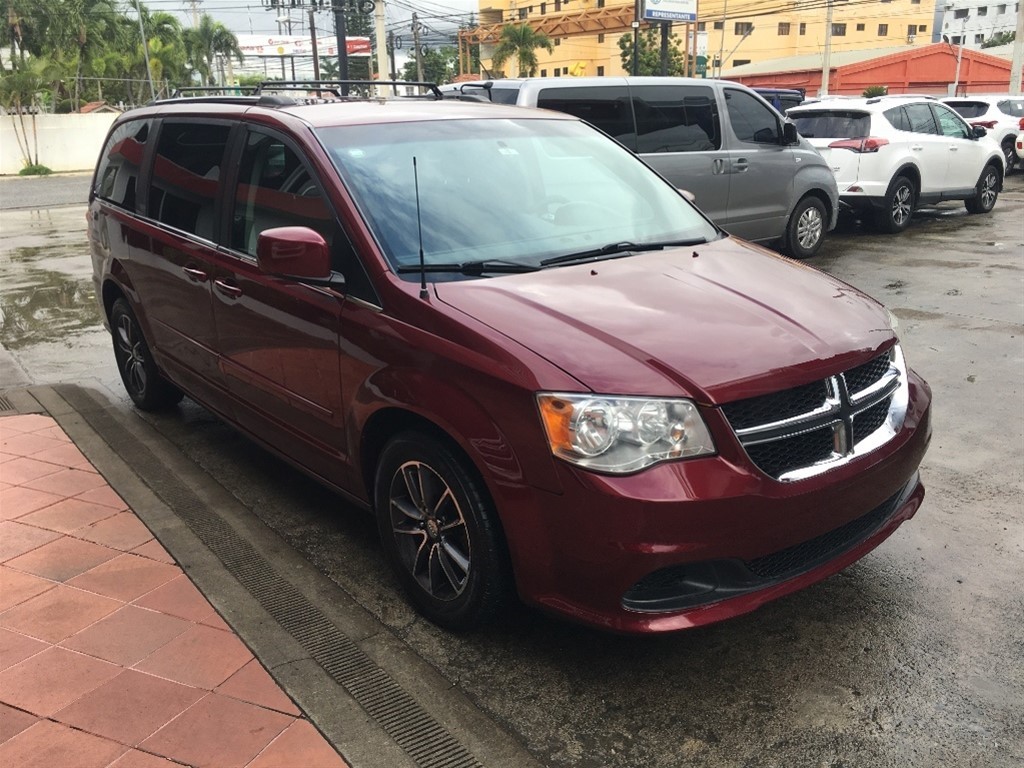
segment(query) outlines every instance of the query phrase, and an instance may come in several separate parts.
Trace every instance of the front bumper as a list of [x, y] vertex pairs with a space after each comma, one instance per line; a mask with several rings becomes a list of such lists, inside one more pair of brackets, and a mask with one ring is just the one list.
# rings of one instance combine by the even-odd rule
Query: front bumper
[[622, 633], [648, 633], [679, 630], [704, 625], [752, 611], [764, 603], [807, 586], [841, 570], [875, 548], [918, 509], [925, 493], [916, 473], [930, 441], [930, 393], [926, 384], [911, 372], [909, 406], [904, 425], [894, 438], [876, 451], [839, 469], [805, 480], [785, 484], [768, 478], [751, 466], [738, 445], [720, 441], [718, 457], [662, 464], [631, 476], [608, 476], [582, 472], [559, 462], [563, 494], [534, 491], [526, 509], [518, 498], [519, 514], [503, 517], [522, 599], [579, 622]]

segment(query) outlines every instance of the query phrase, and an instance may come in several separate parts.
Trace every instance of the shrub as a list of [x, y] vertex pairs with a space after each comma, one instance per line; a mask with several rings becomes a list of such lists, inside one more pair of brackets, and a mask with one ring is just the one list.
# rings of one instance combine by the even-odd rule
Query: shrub
[[869, 98], [887, 95], [888, 90], [888, 86], [882, 85], [873, 85], [865, 89], [862, 94], [862, 97]]
[[51, 174], [53, 171], [44, 165], [38, 164], [28, 164], [18, 174], [22, 176], [42, 176]]

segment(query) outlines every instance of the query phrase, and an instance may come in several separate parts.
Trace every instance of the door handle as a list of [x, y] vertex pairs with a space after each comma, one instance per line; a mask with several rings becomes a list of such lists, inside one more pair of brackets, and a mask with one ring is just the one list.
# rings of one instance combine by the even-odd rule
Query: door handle
[[219, 279], [214, 281], [214, 285], [218, 291], [220, 293], [231, 298], [237, 298], [241, 296], [243, 292], [241, 288]]
[[910, 145], [912, 146], [910, 148], [914, 151], [920, 151], [924, 148], [923, 147], [922, 145]]
[[950, 145], [949, 149], [954, 152], [958, 151], [959, 147], [955, 145]]
[[187, 266], [182, 268], [182, 270], [192, 282], [196, 282], [203, 283], [207, 281], [208, 277], [207, 273], [200, 269], [193, 267]]
[[733, 171], [739, 173], [743, 173], [747, 171], [749, 167], [749, 163], [745, 158], [740, 158], [733, 163]]

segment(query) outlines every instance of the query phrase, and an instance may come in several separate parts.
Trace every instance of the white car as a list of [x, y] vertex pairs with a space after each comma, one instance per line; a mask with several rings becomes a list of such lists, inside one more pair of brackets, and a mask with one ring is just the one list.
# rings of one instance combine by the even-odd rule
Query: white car
[[[1017, 136], [1015, 142], [1015, 152], [1018, 158], [1018, 163], [1024, 166], [1024, 127]], [[1022, 118], [1022, 123], [1024, 123], [1024, 118]]]
[[953, 109], [925, 96], [830, 99], [789, 109], [788, 115], [799, 131], [822, 155], [835, 173], [843, 210], [871, 217], [879, 229], [892, 233], [905, 229], [916, 207], [946, 200], [962, 200], [971, 214], [991, 211], [1001, 190], [1005, 165], [1001, 147], [981, 128], [972, 128]]
[[942, 102], [949, 105], [972, 125], [984, 127], [1002, 148], [1007, 173], [1011, 172], [1015, 164], [1024, 165], [1018, 159], [1015, 149], [1015, 142], [1017, 135], [1022, 129], [1020, 122], [1024, 115], [1024, 96], [999, 95], [978, 95], [944, 98]]

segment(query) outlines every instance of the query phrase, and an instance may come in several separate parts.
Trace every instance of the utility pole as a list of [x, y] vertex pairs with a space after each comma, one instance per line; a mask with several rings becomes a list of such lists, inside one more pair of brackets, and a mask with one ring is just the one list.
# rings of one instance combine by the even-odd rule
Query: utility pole
[[831, 45], [833, 21], [833, 0], [828, 0], [827, 5], [826, 28], [821, 85], [818, 94], [820, 98], [824, 98], [828, 96], [830, 72]]
[[387, 36], [385, 26], [386, 25], [384, 0], [376, 0], [374, 9], [375, 31], [375, 43], [377, 54], [377, 76], [379, 80], [384, 80], [391, 79], [387, 77]]
[[660, 53], [660, 71], [662, 76], [668, 76], [669, 49], [669, 39], [671, 26], [671, 22], [664, 22], [661, 24]]
[[191, 11], [192, 19], [192, 25], [194, 28], [199, 26], [199, 18], [198, 7], [202, 0], [190, 0]]
[[424, 83], [424, 75], [423, 68], [422, 53], [419, 36], [420, 26], [418, 19], [417, 12], [412, 12], [412, 30], [418, 81]]
[[[339, 71], [339, 79], [346, 82], [349, 78], [347, 47], [347, 25], [345, 11], [344, 0], [334, 0], [333, 6], [334, 10], [336, 30], [336, 37], [338, 49]], [[341, 94], [346, 97], [348, 93], [348, 85], [341, 85]]]
[[958, 49], [954, 82], [952, 96], [957, 96], [959, 89], [959, 82], [964, 44], [966, 35], [966, 27], [967, 17], [962, 20], [961, 28], [960, 43]]
[[389, 75], [389, 79], [394, 80], [398, 79], [395, 50], [395, 36], [393, 31], [389, 31], [388, 34], [387, 48], [390, 64]]
[[1022, 65], [1024, 65], [1024, 9], [1019, 9], [1017, 15], [1017, 20], [1015, 38], [1011, 61], [1011, 71], [1009, 89], [1009, 93], [1013, 95], [1020, 95], [1022, 92]]
[[314, 80], [320, 80], [320, 68], [319, 64], [315, 20], [315, 6], [311, 6], [308, 10], [313, 68]]
[[631, 25], [633, 33], [632, 48], [632, 61], [631, 74], [636, 77], [639, 73], [639, 53], [640, 49], [639, 38], [639, 34], [642, 12], [642, 4], [643, 0], [635, 0], [635, 17]]
[[714, 73], [716, 78], [720, 78], [723, 64], [724, 45], [725, 35], [725, 28], [727, 17], [727, 0], [724, 0], [723, 4], [722, 19], [722, 31], [717, 59], [717, 72]]

